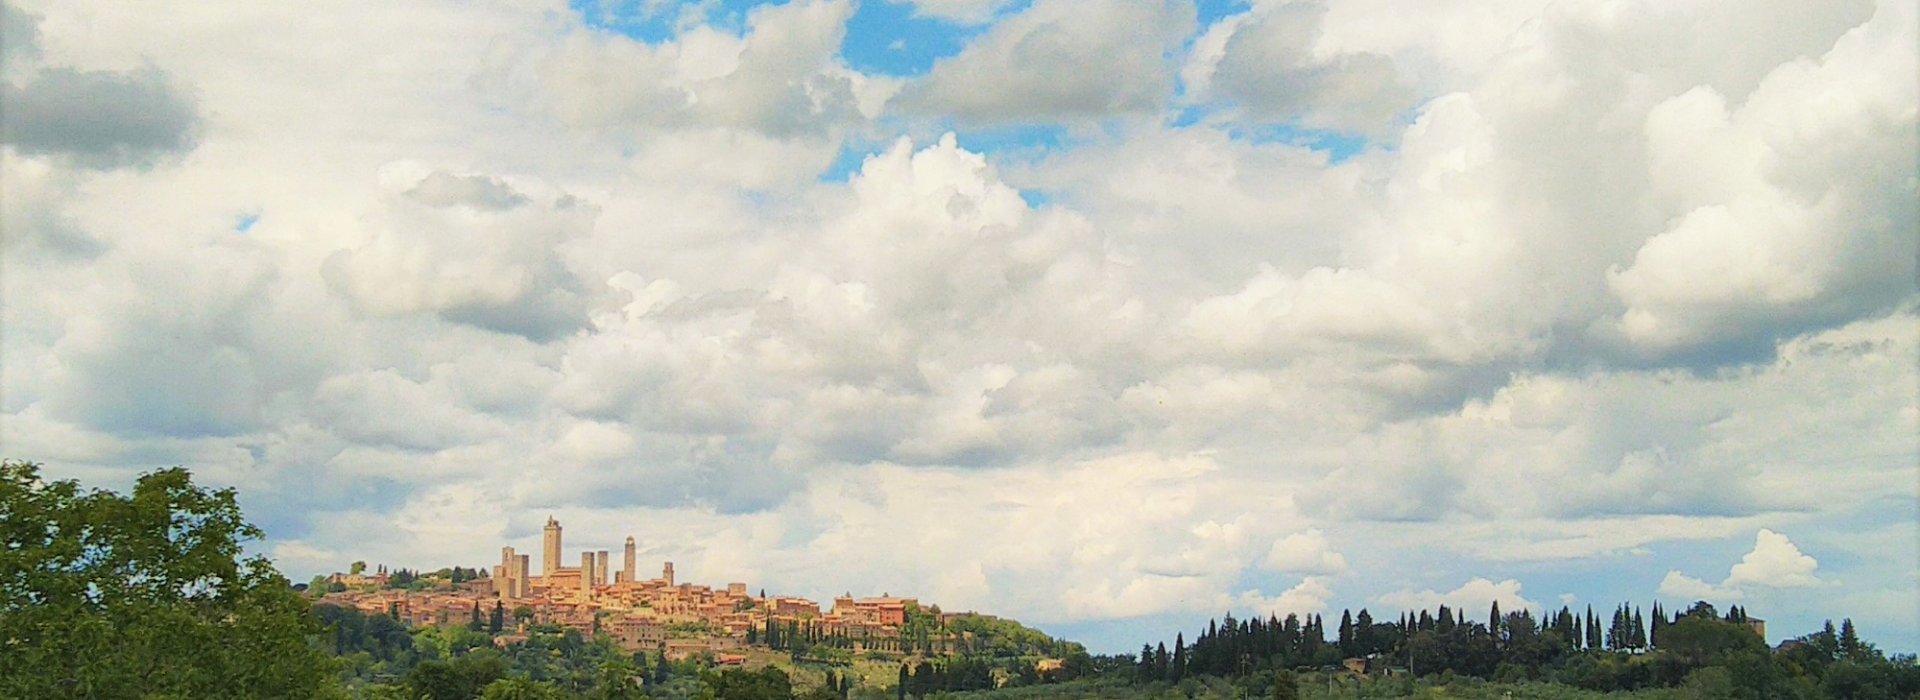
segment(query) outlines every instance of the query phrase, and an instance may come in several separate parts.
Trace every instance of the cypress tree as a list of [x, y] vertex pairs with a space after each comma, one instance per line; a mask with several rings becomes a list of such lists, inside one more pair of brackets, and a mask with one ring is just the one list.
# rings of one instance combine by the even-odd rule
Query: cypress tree
[[1354, 638], [1357, 654], [1363, 656], [1378, 651], [1375, 637], [1374, 622], [1372, 617], [1367, 609], [1363, 608], [1355, 618]]
[[1838, 639], [1838, 650], [1843, 659], [1859, 660], [1865, 656], [1865, 649], [1850, 618], [1843, 618]]
[[1183, 633], [1176, 633], [1176, 645], [1169, 666], [1169, 680], [1176, 682], [1184, 678], [1186, 669], [1187, 656], [1184, 641]]

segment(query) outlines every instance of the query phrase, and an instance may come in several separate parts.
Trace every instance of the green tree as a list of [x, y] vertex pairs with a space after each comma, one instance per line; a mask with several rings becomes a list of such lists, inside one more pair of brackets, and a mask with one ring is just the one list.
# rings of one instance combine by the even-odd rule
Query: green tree
[[244, 520], [232, 489], [208, 490], [194, 485], [185, 468], [165, 469], [140, 476], [130, 495], [82, 488], [75, 480], [44, 481], [38, 464], [0, 460], [0, 697], [25, 698], [260, 697], [311, 698], [326, 691], [332, 663], [308, 644], [308, 635], [321, 632], [305, 601], [263, 557], [242, 558], [242, 546], [262, 533]]
[[1497, 600], [1491, 603], [1489, 614], [1487, 629], [1488, 633], [1497, 640], [1502, 640], [1501, 625], [1502, 619]]
[[488, 684], [480, 695], [478, 700], [560, 700], [564, 697], [557, 688], [547, 684], [527, 679], [499, 679]]
[[1838, 639], [1838, 650], [1840, 657], [1853, 660], [1861, 660], [1868, 655], [1850, 618], [1844, 618], [1841, 626]]
[[497, 653], [489, 649], [454, 658], [450, 661], [427, 661], [415, 666], [407, 675], [406, 686], [412, 696], [429, 700], [471, 700], [496, 681], [505, 678], [509, 672], [508, 663]]
[[1176, 683], [1186, 676], [1186, 650], [1183, 633], [1178, 633], [1176, 637], [1176, 643], [1173, 654], [1169, 663], [1168, 680]]
[[1671, 653], [1690, 669], [1717, 663], [1728, 655], [1743, 652], [1758, 654], [1766, 652], [1766, 644], [1744, 626], [1723, 622], [1715, 617], [1690, 615], [1663, 629], [1662, 644], [1664, 650]]
[[755, 671], [730, 669], [717, 673], [705, 673], [701, 679], [717, 700], [789, 700], [793, 697], [790, 679], [785, 672], [771, 666]]
[[601, 664], [593, 693], [588, 696], [594, 700], [639, 700], [645, 697], [636, 681], [640, 671], [625, 659], [617, 658]]
[[1292, 671], [1283, 669], [1275, 673], [1269, 697], [1273, 700], [1299, 700], [1301, 696], [1299, 679]]

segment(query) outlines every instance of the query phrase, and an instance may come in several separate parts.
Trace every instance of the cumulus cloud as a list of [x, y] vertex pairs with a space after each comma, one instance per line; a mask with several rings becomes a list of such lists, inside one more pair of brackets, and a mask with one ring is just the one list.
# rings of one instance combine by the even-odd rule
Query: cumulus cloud
[[[273, 416], [275, 403], [289, 399], [325, 362], [316, 348], [280, 332], [280, 319], [292, 313], [279, 301], [277, 272], [265, 250], [238, 243], [181, 251], [147, 243], [99, 262], [88, 274], [96, 286], [51, 300], [73, 314], [52, 328], [46, 353], [33, 359], [42, 373], [24, 389], [53, 417], [116, 434], [178, 437], [237, 436], [260, 428]], [[151, 303], [156, 293], [173, 301], [165, 304]]]
[[1471, 613], [1489, 609], [1495, 603], [1500, 604], [1503, 610], [1539, 609], [1541, 605], [1522, 596], [1522, 583], [1513, 579], [1505, 579], [1497, 583], [1485, 578], [1473, 578], [1452, 591], [1439, 592], [1429, 589], [1415, 591], [1403, 589], [1378, 596], [1376, 602], [1386, 607], [1407, 610], [1432, 610], [1444, 604], [1455, 610]]
[[965, 151], [950, 137], [920, 149], [905, 139], [866, 161], [841, 198], [824, 204], [806, 247], [763, 263], [761, 289], [700, 289], [704, 282], [616, 273], [611, 281], [631, 302], [594, 318], [596, 333], [569, 348], [558, 400], [572, 410], [602, 417], [624, 417], [656, 428], [741, 434], [768, 433], [777, 438], [776, 461], [788, 462], [889, 460], [919, 464], [997, 465], [1025, 452], [1113, 439], [1121, 425], [1111, 399], [1117, 389], [1077, 359], [1103, 337], [1126, 329], [1097, 315], [1018, 338], [1059, 304], [1074, 304], [1113, 316], [1130, 302], [1103, 274], [1104, 261], [1083, 222], [1069, 216], [1034, 211], [977, 155]]
[[1293, 533], [1274, 542], [1263, 563], [1267, 569], [1289, 573], [1334, 574], [1344, 573], [1348, 565], [1343, 555], [1331, 549], [1323, 533], [1316, 528], [1302, 533]]
[[1234, 599], [1234, 608], [1255, 615], [1271, 615], [1275, 616], [1319, 614], [1326, 611], [1334, 591], [1324, 578], [1309, 576], [1293, 587], [1274, 597], [1266, 597], [1257, 590], [1243, 592]]
[[923, 81], [907, 87], [897, 101], [903, 109], [982, 123], [1015, 123], [1094, 120], [1113, 115], [1151, 111], [1168, 100], [1174, 75], [1165, 55], [1176, 48], [1194, 22], [1192, 5], [1180, 0], [1142, 2], [1041, 0], [1020, 13], [996, 23], [957, 56], [940, 61]]
[[12, 3], [0, 3], [0, 56], [10, 60], [36, 57], [39, 53], [38, 38], [38, 17], [13, 6]]
[[1754, 549], [1744, 556], [1741, 562], [1733, 566], [1724, 585], [1733, 586], [1754, 585], [1778, 588], [1814, 587], [1823, 583], [1813, 574], [1819, 565], [1815, 559], [1802, 553], [1786, 536], [1764, 528], [1757, 533]]
[[578, 285], [558, 256], [559, 248], [592, 225], [595, 207], [568, 195], [552, 194], [537, 203], [497, 178], [480, 175], [456, 175], [437, 170], [422, 175], [412, 174], [409, 164], [397, 164], [387, 169], [387, 217], [364, 243], [333, 254], [324, 265], [326, 279], [338, 291], [372, 313], [388, 315], [428, 311], [448, 320], [544, 341], [582, 326], [586, 319]]
[[[1627, 307], [1612, 326], [1636, 351], [1653, 356], [1752, 343], [1769, 344], [1782, 333], [1890, 308], [1910, 293], [1915, 264], [1912, 255], [1864, 255], [1864, 251], [1912, 249], [1917, 193], [1909, 176], [1920, 142], [1913, 127], [1920, 88], [1899, 77], [1920, 70], [1920, 51], [1911, 46], [1912, 7], [1886, 2], [1870, 21], [1846, 33], [1817, 59], [1796, 59], [1768, 71], [1749, 95], [1735, 105], [1711, 85], [1696, 87], [1659, 103], [1646, 116], [1647, 146], [1656, 194], [1676, 203], [1676, 216], [1639, 248], [1631, 262], [1609, 270], [1609, 286]], [[1730, 165], [1721, 171], [1697, 165], [1710, 160]]]
[[1757, 532], [1754, 548], [1732, 567], [1727, 577], [1720, 584], [1713, 584], [1677, 571], [1669, 571], [1656, 590], [1660, 595], [1686, 600], [1737, 600], [1745, 598], [1748, 590], [1816, 587], [1826, 584], [1815, 575], [1819, 563], [1813, 557], [1806, 555], [1785, 535], [1763, 528]]
[[1669, 571], [1660, 583], [1656, 591], [1659, 595], [1682, 600], [1732, 601], [1744, 598], [1744, 592], [1738, 589], [1715, 585], [1676, 571]]
[[87, 167], [102, 168], [151, 165], [159, 159], [192, 149], [200, 120], [193, 102], [158, 69], [150, 67], [126, 73], [78, 70], [64, 67], [45, 70], [22, 86], [0, 83], [0, 97], [8, 106], [0, 116], [0, 139], [26, 154], [65, 156]]
[[[784, 137], [814, 133], [858, 114], [856, 86], [862, 79], [840, 66], [836, 57], [853, 4], [844, 0], [807, 0], [751, 10], [744, 33], [738, 36], [707, 25], [695, 26], [667, 43], [651, 45], [620, 35], [581, 31], [536, 60], [541, 67], [532, 90], [551, 96], [553, 109], [567, 122], [588, 128], [716, 126], [746, 128]], [[497, 69], [506, 75], [518, 66], [506, 63]]]
[[1413, 106], [1414, 96], [1404, 84], [1391, 57], [1366, 51], [1330, 54], [1320, 48], [1321, 25], [1328, 9], [1320, 3], [1262, 2], [1246, 13], [1220, 21], [1199, 38], [1183, 74], [1190, 89], [1198, 95], [1216, 98], [1239, 108], [1247, 119], [1295, 123], [1315, 128], [1366, 133], [1384, 133], [1400, 113]]

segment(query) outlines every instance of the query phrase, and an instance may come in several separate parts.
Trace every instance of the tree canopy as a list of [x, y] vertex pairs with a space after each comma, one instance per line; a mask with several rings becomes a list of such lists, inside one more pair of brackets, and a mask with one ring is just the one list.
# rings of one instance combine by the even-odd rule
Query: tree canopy
[[125, 698], [177, 697], [300, 698], [319, 695], [332, 674], [329, 659], [309, 644], [309, 635], [320, 631], [306, 603], [264, 557], [245, 557], [242, 546], [262, 533], [244, 520], [232, 489], [209, 490], [194, 485], [184, 468], [165, 469], [140, 476], [130, 495], [82, 487], [73, 480], [43, 480], [38, 463], [0, 460], [0, 697]]

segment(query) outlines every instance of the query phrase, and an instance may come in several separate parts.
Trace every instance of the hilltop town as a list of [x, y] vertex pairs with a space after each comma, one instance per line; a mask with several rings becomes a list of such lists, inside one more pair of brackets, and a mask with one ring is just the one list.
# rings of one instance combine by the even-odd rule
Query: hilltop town
[[543, 625], [575, 630], [589, 638], [604, 634], [628, 652], [655, 652], [675, 662], [703, 656], [720, 666], [744, 664], [749, 647], [792, 648], [788, 640], [804, 639], [808, 647], [869, 656], [958, 653], [975, 639], [966, 622], [992, 623], [994, 618], [976, 613], [942, 613], [937, 606], [922, 607], [915, 598], [888, 596], [856, 598], [849, 594], [836, 597], [828, 609], [805, 597], [751, 594], [743, 581], [715, 587], [676, 580], [673, 562], [664, 563], [657, 578], [639, 578], [635, 539], [628, 536], [618, 570], [606, 550], [580, 552], [576, 566], [564, 566], [563, 526], [550, 516], [545, 528], [539, 570], [533, 570], [531, 556], [503, 546], [500, 560], [490, 571], [464, 575], [460, 569], [428, 586], [413, 576], [379, 567], [370, 573], [359, 570], [327, 576], [317, 603], [354, 608], [367, 615], [387, 615], [411, 627], [483, 624], [496, 628], [495, 643], [503, 647], [525, 641], [532, 630]]

